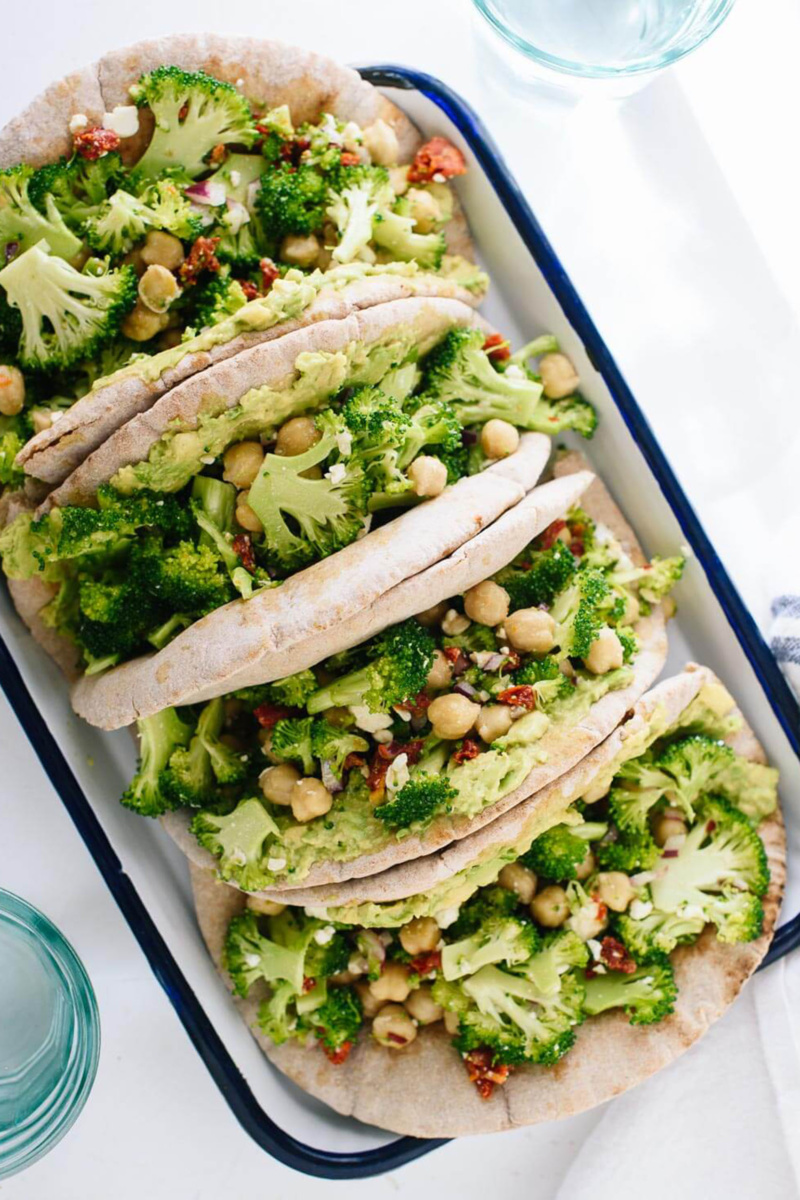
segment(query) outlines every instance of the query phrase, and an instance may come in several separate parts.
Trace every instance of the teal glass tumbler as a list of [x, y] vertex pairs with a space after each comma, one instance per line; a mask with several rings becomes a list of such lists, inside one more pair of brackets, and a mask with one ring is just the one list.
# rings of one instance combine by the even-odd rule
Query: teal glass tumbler
[[48, 1152], [72, 1126], [83, 1107], [94, 1082], [99, 1057], [100, 1029], [96, 1000], [88, 976], [74, 950], [48, 918], [19, 897], [0, 889], [0, 1180], [21, 1171]]

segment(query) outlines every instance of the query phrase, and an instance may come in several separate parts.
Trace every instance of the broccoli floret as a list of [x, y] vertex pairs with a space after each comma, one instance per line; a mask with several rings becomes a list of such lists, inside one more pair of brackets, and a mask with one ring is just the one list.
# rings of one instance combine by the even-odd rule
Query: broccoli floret
[[447, 990], [453, 986], [437, 981], [433, 988], [434, 998], [445, 1006], [459, 1012], [459, 1029], [455, 1044], [462, 1054], [484, 1046], [492, 1051], [496, 1062], [510, 1065], [525, 1062], [553, 1065], [574, 1045], [574, 1028], [583, 1018], [584, 986], [574, 973], [568, 972], [561, 977], [561, 987], [554, 996], [544, 996], [530, 980], [491, 965], [462, 981], [459, 989], [469, 1001], [469, 1006], [459, 1011], [459, 1001]]
[[[272, 454], [266, 456], [258, 476], [249, 490], [248, 502], [264, 527], [264, 545], [284, 569], [294, 570], [320, 557], [325, 557], [355, 540], [364, 527], [369, 491], [366, 478], [360, 464], [348, 458], [334, 464], [322, 479], [306, 479], [302, 474], [322, 462], [337, 449], [337, 438], [331, 431], [326, 431], [318, 443], [302, 454], [289, 457]], [[292, 520], [300, 533], [294, 533], [286, 518]]]
[[515, 686], [529, 686], [534, 689], [536, 697], [536, 707], [546, 711], [549, 706], [572, 695], [573, 686], [569, 678], [561, 671], [555, 658], [546, 657], [540, 660], [531, 660], [514, 673], [513, 681]]
[[669, 802], [682, 808], [690, 821], [694, 819], [694, 805], [705, 792], [715, 789], [717, 779], [724, 776], [731, 768], [736, 757], [732, 749], [723, 742], [701, 734], [693, 734], [668, 743], [656, 758], [656, 767], [669, 778], [667, 791]]
[[579, 564], [568, 547], [559, 541], [548, 549], [532, 553], [530, 557], [530, 566], [523, 569], [513, 566], [506, 568], [498, 574], [497, 580], [509, 594], [512, 611], [520, 608], [535, 607], [543, 604], [550, 606], [561, 592], [571, 584]]
[[587, 946], [574, 932], [567, 930], [553, 933], [544, 938], [538, 951], [526, 962], [519, 969], [537, 988], [543, 996], [555, 995], [559, 990], [563, 974], [574, 967], [585, 967], [589, 960], [589, 951]]
[[87, 220], [84, 228], [86, 239], [93, 249], [116, 256], [126, 253], [151, 230], [161, 230], [185, 240], [192, 240], [202, 232], [201, 219], [193, 212], [190, 202], [180, 191], [174, 181], [168, 179], [158, 182], [140, 198], [120, 188]]
[[498, 916], [488, 918], [476, 932], [467, 937], [445, 946], [442, 952], [442, 970], [445, 980], [452, 981], [474, 974], [488, 964], [505, 963], [512, 966], [528, 959], [539, 950], [540, 939], [534, 923], [516, 916]]
[[441, 812], [450, 810], [458, 792], [445, 778], [419, 772], [403, 786], [391, 801], [379, 805], [373, 811], [373, 815], [384, 822], [387, 827], [396, 829], [405, 828], [418, 823], [426, 823]]
[[190, 512], [201, 531], [200, 543], [212, 546], [224, 564], [234, 588], [247, 600], [252, 594], [255, 586], [268, 582], [265, 574], [257, 569], [254, 574], [244, 568], [233, 546], [234, 536], [233, 530], [236, 493], [233, 485], [206, 476], [197, 476], [193, 481], [189, 508]]
[[365, 754], [369, 749], [369, 744], [366, 739], [348, 730], [335, 727], [322, 718], [313, 722], [311, 743], [313, 756], [322, 763], [327, 763], [334, 776], [341, 781], [345, 762], [350, 754]]
[[270, 698], [272, 702], [290, 707], [303, 707], [310, 696], [317, 688], [316, 678], [311, 670], [306, 669], [284, 678], [275, 681], [269, 685]]
[[648, 829], [643, 830], [628, 828], [618, 832], [616, 839], [612, 841], [602, 841], [594, 845], [593, 850], [599, 868], [604, 871], [621, 871], [628, 874], [649, 869], [654, 865], [660, 854], [659, 849]]
[[519, 906], [519, 898], [516, 893], [499, 886], [492, 886], [479, 889], [461, 908], [457, 920], [446, 930], [449, 939], [459, 940], [476, 933], [484, 925], [499, 918], [505, 918], [516, 914]]
[[364, 166], [347, 171], [344, 177], [344, 186], [339, 190], [328, 192], [326, 214], [336, 227], [339, 237], [338, 244], [332, 249], [332, 258], [339, 263], [349, 263], [363, 257], [363, 253], [372, 238], [374, 220], [380, 207], [391, 203], [393, 194], [388, 184], [388, 173], [385, 168]]
[[595, 641], [606, 624], [606, 603], [610, 594], [609, 586], [601, 573], [591, 570], [584, 570], [579, 572], [574, 583], [557, 597], [551, 611], [551, 615], [556, 623], [555, 644], [560, 647], [559, 658], [574, 657], [585, 659]]
[[80, 578], [78, 585], [79, 604], [74, 635], [88, 662], [87, 673], [96, 673], [114, 662], [135, 652], [158, 617], [152, 598], [142, 594], [134, 577], [117, 577], [110, 573], [108, 578]]
[[609, 578], [613, 585], [628, 587], [635, 586], [640, 597], [650, 604], [656, 604], [662, 600], [681, 579], [686, 561], [682, 556], [663, 558], [655, 555], [651, 562], [643, 567], [632, 567], [628, 569], [614, 570]]
[[389, 252], [395, 260], [417, 262], [422, 269], [434, 271], [440, 266], [446, 250], [446, 239], [440, 231], [423, 234], [415, 232], [415, 218], [384, 207], [375, 213], [372, 225], [372, 238], [376, 245]]
[[652, 955], [644, 966], [640, 966], [632, 973], [611, 972], [584, 980], [585, 990], [584, 1010], [590, 1017], [613, 1008], [622, 1008], [632, 1025], [647, 1025], [659, 1022], [673, 1012], [677, 993], [673, 968], [667, 955]]
[[30, 184], [34, 175], [34, 169], [26, 164], [0, 170], [0, 257], [5, 261], [18, 255], [45, 239], [53, 255], [66, 259], [73, 259], [81, 249], [81, 241], [66, 225], [52, 197], [44, 195], [42, 212], [36, 207], [29, 193]]
[[42, 241], [11, 261], [0, 273], [0, 283], [5, 289], [9, 303], [20, 310], [23, 325], [18, 357], [24, 365], [37, 368], [66, 367], [80, 358], [89, 357], [117, 334], [122, 319], [136, 301], [138, 282], [134, 268], [127, 266], [97, 274], [78, 271], [62, 259], [50, 254], [48, 242]]
[[125, 174], [120, 155], [112, 151], [93, 161], [78, 155], [43, 166], [34, 173], [29, 186], [30, 198], [40, 212], [47, 213], [49, 200], [53, 202], [69, 227], [79, 233], [83, 228], [85, 221], [92, 217], [122, 181]]
[[363, 1022], [363, 1010], [360, 998], [353, 988], [348, 986], [339, 986], [328, 990], [325, 1001], [319, 1006], [314, 1008], [304, 1019], [303, 1024], [309, 1026], [326, 1050], [334, 1054], [355, 1041]]
[[462, 444], [462, 425], [458, 415], [452, 406], [443, 402], [425, 401], [411, 408], [409, 413], [410, 423], [405, 433], [404, 442], [399, 455], [398, 464], [401, 469], [405, 469], [425, 448], [436, 448], [437, 452], [451, 453], [459, 450]]
[[174, 612], [192, 612], [200, 616], [225, 604], [236, 595], [224, 566], [214, 549], [206, 545], [197, 545], [189, 541], [182, 541], [170, 548], [164, 548], [160, 539], [156, 538], [143, 547], [142, 552], [134, 557], [131, 565], [135, 565], [137, 580], [149, 593]]
[[[282, 981], [291, 985], [296, 995], [303, 990], [304, 962], [307, 949], [317, 924], [292, 917], [280, 924], [272, 919], [269, 923], [270, 937], [266, 937], [260, 932], [256, 916], [251, 910], [232, 918], [226, 935], [224, 951], [224, 963], [237, 994], [245, 998], [258, 980], [272, 984]], [[277, 931], [281, 940], [272, 940]]]
[[192, 734], [191, 726], [185, 723], [174, 708], [167, 708], [158, 713], [137, 722], [140, 745], [140, 755], [137, 773], [121, 798], [121, 803], [145, 816], [157, 816], [170, 807], [160, 787], [161, 777], [168, 765], [170, 758], [175, 750], [188, 744]]
[[223, 815], [204, 810], [195, 815], [191, 827], [200, 844], [218, 859], [220, 876], [226, 881], [234, 882], [245, 891], [257, 891], [269, 886], [270, 880], [261, 864], [267, 839], [279, 833], [278, 828], [262, 802], [255, 798], [241, 800], [231, 813]]
[[187, 747], [181, 746], [172, 753], [167, 766], [160, 778], [160, 791], [173, 809], [185, 806], [200, 807], [211, 803], [214, 798], [215, 778], [212, 768], [210, 756], [204, 744], [203, 738], [196, 731]]
[[297, 1013], [294, 1005], [297, 995], [292, 984], [284, 981], [273, 985], [271, 997], [259, 1006], [258, 1025], [273, 1044], [280, 1045], [296, 1034], [297, 1024]]
[[305, 964], [305, 976], [318, 981], [325, 980], [347, 970], [352, 951], [347, 935], [338, 929], [329, 939], [321, 944], [316, 940], [312, 941], [307, 952]]
[[431, 633], [414, 620], [410, 619], [392, 627], [375, 638], [365, 647], [370, 662], [365, 667], [335, 680], [312, 695], [307, 704], [308, 713], [315, 714], [336, 706], [354, 706], [365, 705], [375, 712], [386, 712], [393, 706], [417, 695], [424, 687], [434, 659], [435, 643]]
[[205, 706], [198, 721], [197, 734], [210, 758], [211, 765], [215, 778], [220, 785], [230, 785], [242, 782], [247, 773], [246, 756], [234, 750], [221, 741], [225, 710], [223, 697], [217, 697]]
[[597, 414], [592, 405], [581, 397], [575, 395], [558, 400], [541, 399], [534, 414], [534, 423], [527, 427], [553, 436], [572, 430], [587, 439], [592, 437], [596, 429], [598, 421]]
[[21, 487], [25, 478], [25, 472], [15, 466], [15, 459], [26, 440], [20, 431], [18, 427], [12, 426], [4, 428], [0, 424], [0, 487], [15, 489]]
[[554, 881], [575, 880], [578, 867], [585, 861], [590, 851], [589, 843], [604, 836], [608, 827], [606, 823], [585, 822], [579, 825], [571, 826], [560, 824], [552, 827], [537, 838], [520, 861], [537, 874]]
[[546, 354], [558, 352], [559, 348], [558, 340], [554, 335], [544, 334], [534, 339], [513, 353], [506, 361], [506, 365], [515, 365], [527, 369], [527, 364], [531, 358], [538, 358]]
[[541, 386], [526, 378], [520, 378], [498, 372], [483, 348], [484, 332], [478, 329], [458, 329], [450, 331], [425, 359], [423, 365], [423, 391], [426, 396], [451, 404], [463, 425], [482, 424], [493, 418], [504, 419], [519, 427], [529, 429], [538, 428], [536, 409], [540, 403]]
[[271, 754], [280, 761], [291, 762], [301, 765], [305, 776], [314, 775], [316, 766], [312, 751], [312, 730], [313, 722], [311, 718], [284, 718], [276, 723], [272, 731]]
[[286, 162], [281, 162], [262, 175], [260, 187], [255, 197], [255, 207], [263, 225], [265, 234], [272, 244], [276, 245], [289, 234], [307, 235], [319, 230], [323, 226], [328, 188], [324, 178], [313, 166], [301, 163], [296, 169]]
[[175, 66], [162, 66], [143, 76], [130, 90], [132, 98], [139, 107], [148, 106], [153, 113], [155, 126], [152, 138], [144, 154], [137, 164], [137, 171], [153, 178], [169, 168], [180, 168], [194, 178], [207, 169], [206, 156], [218, 145], [238, 144], [251, 147], [258, 136], [248, 102], [237, 89], [202, 72], [187, 72]]
[[226, 275], [216, 274], [202, 288], [197, 298], [194, 320], [197, 328], [201, 329], [212, 326], [232, 315], [247, 303], [247, 299], [239, 281]]

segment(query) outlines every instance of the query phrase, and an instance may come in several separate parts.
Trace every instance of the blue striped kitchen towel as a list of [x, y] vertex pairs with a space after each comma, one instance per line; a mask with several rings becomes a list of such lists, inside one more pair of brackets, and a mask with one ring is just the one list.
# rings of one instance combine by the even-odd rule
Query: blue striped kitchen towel
[[800, 595], [783, 594], [776, 598], [772, 604], [772, 615], [773, 619], [770, 631], [770, 646], [779, 664], [796, 694], [800, 699]]

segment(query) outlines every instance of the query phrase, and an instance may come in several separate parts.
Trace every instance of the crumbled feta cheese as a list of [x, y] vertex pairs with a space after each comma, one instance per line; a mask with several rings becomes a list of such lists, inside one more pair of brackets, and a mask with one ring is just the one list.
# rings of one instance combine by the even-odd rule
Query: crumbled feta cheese
[[445, 183], [446, 179], [445, 175], [440, 172], [435, 172], [432, 176], [432, 181], [436, 183]]
[[348, 971], [355, 975], [366, 974], [369, 965], [367, 960], [363, 955], [356, 953], [349, 959], [347, 967]]
[[270, 857], [267, 861], [268, 870], [273, 871], [282, 871], [286, 866], [288, 861], [284, 858], [274, 858]]
[[597, 974], [607, 974], [607, 968], [603, 965], [599, 963], [593, 965], [592, 970]]
[[455, 609], [451, 608], [447, 612], [441, 623], [442, 632], [447, 636], [456, 636], [464, 632], [469, 628], [471, 621], [465, 616], [459, 613]]
[[680, 544], [679, 549], [681, 555], [687, 560], [694, 557], [694, 552], [692, 548], [689, 544], [684, 542]]
[[393, 711], [397, 717], [405, 722], [411, 722], [411, 713], [408, 709], [404, 709], [398, 706], [393, 706]]
[[459, 905], [454, 907], [446, 908], [436, 913], [434, 918], [440, 929], [446, 929], [458, 919], [460, 909]]
[[117, 133], [121, 139], [134, 136], [139, 131], [139, 112], [136, 105], [118, 105], [110, 112], [105, 112], [103, 120], [103, 127]]
[[526, 379], [527, 377], [525, 371], [518, 364], [512, 363], [507, 367], [503, 373], [506, 377], [521, 379]]
[[390, 765], [386, 773], [385, 780], [385, 785], [388, 793], [394, 794], [400, 791], [409, 780], [410, 774], [408, 764], [408, 757], [406, 753], [402, 753], [395, 758]]
[[329, 943], [335, 935], [335, 926], [329, 925], [315, 932], [313, 936], [314, 940], [317, 945], [323, 946]]
[[349, 711], [353, 715], [356, 724], [360, 729], [373, 734], [387, 729], [392, 725], [393, 719], [389, 713], [374, 713], [366, 705], [354, 705], [349, 707]]
[[336, 463], [325, 473], [325, 477], [331, 481], [334, 485], [340, 484], [344, 479], [346, 475], [346, 468], [344, 464], [340, 463]]
[[488, 662], [495, 656], [496, 651], [479, 651], [473, 652], [469, 655], [470, 660], [483, 670]]
[[648, 916], [653, 911], [653, 904], [649, 901], [636, 898], [631, 903], [629, 907], [629, 914], [633, 920], [641, 920]]
[[337, 448], [342, 457], [346, 457], [350, 455], [352, 451], [352, 435], [349, 430], [343, 430], [337, 434], [336, 439]]
[[393, 740], [391, 730], [379, 730], [372, 733], [372, 735], [374, 740], [380, 744], [389, 744]]
[[363, 140], [363, 134], [359, 125], [353, 121], [348, 121], [345, 125], [342, 131], [342, 144], [347, 151], [356, 152], [359, 150]]
[[305, 914], [310, 917], [315, 919], [326, 920], [328, 916], [327, 909], [323, 906], [306, 906], [304, 910]]
[[229, 200], [227, 209], [222, 219], [222, 223], [235, 235], [240, 231], [243, 225], [249, 222], [251, 218], [250, 213], [244, 204], [234, 201]]
[[240, 89], [244, 87], [244, 79], [242, 78], [238, 78], [235, 83], [235, 86]]
[[260, 956], [254, 953], [244, 955], [245, 964], [249, 967], [252, 968], [258, 967], [260, 963]]
[[82, 113], [78, 113], [73, 115], [69, 122], [69, 131], [74, 134], [79, 132], [88, 126], [88, 117]]
[[601, 944], [596, 938], [591, 938], [586, 942], [593, 959], [597, 960], [601, 960]]
[[201, 456], [200, 460], [203, 464], [208, 465], [212, 465], [215, 461], [215, 457], [209, 454]]
[[236, 187], [240, 185], [241, 179], [241, 173], [235, 169], [230, 171], [229, 176], [232, 187]]
[[319, 129], [325, 136], [328, 142], [337, 145], [343, 145], [343, 132], [338, 129], [335, 117], [329, 113], [325, 113], [319, 123]]
[[509, 707], [509, 710], [512, 721], [518, 720], [525, 716], [529, 711], [526, 707], [514, 705]]

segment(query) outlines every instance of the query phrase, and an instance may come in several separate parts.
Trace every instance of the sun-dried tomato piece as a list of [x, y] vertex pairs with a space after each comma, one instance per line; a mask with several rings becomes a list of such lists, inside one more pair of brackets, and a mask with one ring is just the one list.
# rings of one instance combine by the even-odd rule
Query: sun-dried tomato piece
[[499, 693], [496, 698], [501, 703], [509, 706], [526, 708], [529, 712], [536, 708], [536, 691], [531, 685], [518, 685], [506, 689]]
[[215, 252], [221, 238], [199, 236], [193, 243], [188, 255], [181, 265], [179, 273], [183, 282], [187, 285], [195, 284], [199, 275], [204, 271], [219, 272], [221, 266]]
[[424, 690], [418, 693], [414, 698], [397, 705], [397, 708], [408, 712], [415, 718], [424, 716], [427, 709], [431, 702], [431, 696], [430, 698]]
[[464, 739], [459, 749], [455, 751], [451, 757], [454, 763], [459, 764], [476, 758], [480, 753], [480, 748], [477, 742], [471, 739]]
[[630, 974], [636, 971], [637, 965], [623, 944], [611, 936], [605, 936], [601, 942], [600, 957], [610, 970]]
[[422, 740], [404, 742], [394, 741], [386, 744], [380, 743], [374, 751], [367, 782], [372, 800], [374, 791], [382, 794], [385, 790], [385, 777], [391, 763], [402, 754], [406, 754], [409, 764], [413, 765], [419, 760], [423, 745]]
[[233, 538], [232, 547], [245, 569], [251, 572], [256, 569], [256, 562], [254, 548], [249, 534], [238, 534]]
[[280, 148], [280, 154], [282, 159], [289, 162], [295, 169], [300, 163], [301, 157], [304, 152], [309, 149], [311, 144], [309, 139], [302, 138], [289, 141], [284, 141]]
[[499, 333], [493, 333], [486, 338], [482, 348], [492, 360], [497, 361], [507, 360], [511, 353], [508, 341]]
[[259, 290], [254, 282], [247, 280], [239, 280], [240, 285], [245, 296], [248, 302], [259, 297]]
[[511, 1071], [511, 1067], [492, 1063], [492, 1051], [485, 1049], [479, 1049], [468, 1052], [463, 1058], [470, 1082], [474, 1083], [482, 1099], [488, 1100], [492, 1096], [495, 1086], [502, 1085], [507, 1079]]
[[253, 714], [258, 722], [263, 728], [270, 729], [274, 727], [278, 721], [291, 716], [293, 710], [284, 706], [271, 704], [266, 702], [254, 708]]
[[411, 959], [409, 964], [412, 970], [422, 978], [432, 973], [441, 969], [441, 952], [437, 950], [424, 953]]
[[577, 538], [573, 538], [569, 546], [570, 551], [574, 556], [579, 558], [582, 557], [585, 551], [585, 546], [583, 540]]
[[341, 156], [341, 166], [356, 166], [360, 164], [360, 159], [357, 153], [346, 151], [342, 151]]
[[356, 768], [362, 768], [365, 764], [365, 760], [362, 755], [353, 752], [347, 755], [343, 763], [343, 769], [344, 771]]
[[280, 271], [272, 259], [267, 257], [262, 257], [259, 262], [259, 267], [262, 278], [262, 288], [265, 295], [268, 292], [274, 283], [280, 276]]
[[466, 173], [466, 163], [463, 155], [458, 148], [441, 136], [435, 136], [422, 146], [417, 152], [408, 171], [408, 181], [413, 182], [429, 182], [434, 180], [437, 175], [445, 179]]
[[543, 549], [550, 549], [558, 539], [560, 533], [565, 529], [569, 532], [567, 524], [563, 519], [557, 519], [548, 526], [540, 536], [540, 543]]
[[448, 647], [443, 650], [444, 655], [450, 663], [452, 667], [453, 675], [456, 676], [467, 670], [470, 664], [468, 657], [460, 647]]
[[312, 977], [303, 977], [302, 992], [306, 994], [312, 991], [316, 985], [316, 979]]
[[351, 1053], [354, 1043], [351, 1041], [346, 1041], [336, 1050], [329, 1048], [322, 1043], [322, 1048], [326, 1056], [333, 1066], [338, 1066], [345, 1062]]
[[117, 149], [120, 143], [120, 137], [115, 131], [96, 126], [75, 133], [73, 140], [74, 151], [86, 160], [94, 161]]

